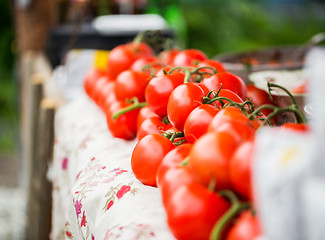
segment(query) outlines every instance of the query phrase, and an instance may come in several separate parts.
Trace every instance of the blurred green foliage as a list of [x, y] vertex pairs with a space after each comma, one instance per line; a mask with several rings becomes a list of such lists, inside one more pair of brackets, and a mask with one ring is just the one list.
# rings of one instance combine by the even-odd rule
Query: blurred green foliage
[[0, 153], [2, 154], [9, 153], [15, 150], [17, 146], [17, 130], [18, 126], [17, 107], [17, 96], [16, 92], [17, 92], [16, 84], [14, 78], [14, 59], [13, 48], [14, 30], [13, 25], [11, 8], [10, 6], [11, 2], [8, 0], [2, 0], [0, 3], [1, 14], [0, 15]]
[[[203, 1], [197, 0], [154, 0], [149, 1], [148, 12], [158, 13], [165, 17], [166, 19], [175, 30], [176, 34], [183, 42], [184, 48], [197, 48], [204, 51], [211, 57], [222, 53], [244, 51], [270, 46], [283, 45], [301, 44], [305, 42], [316, 33], [325, 31], [325, 4], [320, 2], [312, 1], [291, 1], [285, 0], [281, 1], [251, 0], [207, 0]], [[169, 19], [169, 15], [172, 9], [171, 6], [177, 6], [179, 13], [184, 19], [179, 22], [174, 21], [175, 17]]]

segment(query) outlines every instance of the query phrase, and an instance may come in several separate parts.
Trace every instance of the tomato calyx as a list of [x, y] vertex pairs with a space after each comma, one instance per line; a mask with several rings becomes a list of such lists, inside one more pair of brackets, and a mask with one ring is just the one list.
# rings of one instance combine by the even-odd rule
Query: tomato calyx
[[118, 117], [131, 111], [137, 109], [141, 108], [147, 105], [147, 102], [139, 102], [138, 98], [136, 97], [134, 97], [130, 99], [129, 102], [132, 103], [132, 104], [126, 107], [115, 113], [114, 112], [113, 118], [114, 120], [118, 118]]
[[178, 141], [174, 141], [178, 138], [184, 138], [185, 136], [183, 132], [168, 131], [164, 131], [166, 132], [163, 132], [163, 136], [167, 138], [176, 146], [180, 145], [184, 142], [187, 141], [182, 139]]
[[[195, 75], [195, 82], [200, 82], [206, 74], [207, 75], [212, 75], [217, 73], [219, 72], [215, 69], [211, 67], [207, 66], [195, 68], [189, 68], [180, 66], [176, 66], [169, 70], [168, 73], [167, 73], [164, 71], [165, 74], [171, 74], [173, 71], [181, 69], [185, 72], [184, 84], [185, 83], [191, 82], [190, 81], [191, 76]], [[199, 71], [203, 69], [209, 69], [213, 71], [213, 73], [207, 72], [201, 72]]]
[[226, 198], [230, 201], [231, 205], [231, 208], [217, 221], [212, 230], [210, 234], [210, 240], [221, 240], [222, 232], [230, 221], [237, 215], [242, 211], [250, 208], [250, 203], [246, 202], [240, 202], [237, 197], [232, 191], [228, 190], [223, 190], [218, 192], [219, 195]]

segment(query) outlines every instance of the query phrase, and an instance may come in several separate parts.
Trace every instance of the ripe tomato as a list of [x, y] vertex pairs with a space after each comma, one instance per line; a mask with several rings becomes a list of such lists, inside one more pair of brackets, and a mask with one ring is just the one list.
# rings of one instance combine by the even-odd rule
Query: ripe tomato
[[198, 139], [204, 134], [207, 132], [208, 128], [209, 125], [215, 115], [219, 112], [219, 108], [218, 108], [213, 105], [206, 104], [202, 104], [193, 110], [188, 116], [185, 122], [184, 127], [184, 133], [186, 138], [189, 143], [193, 143]]
[[99, 103], [101, 99], [101, 94], [102, 90], [106, 84], [109, 80], [108, 80], [107, 76], [103, 76], [99, 77], [95, 84], [94, 89], [93, 87], [92, 98], [97, 105], [99, 106]]
[[185, 67], [198, 65], [197, 64], [198, 62], [207, 60], [208, 58], [205, 53], [199, 50], [195, 49], [187, 49], [180, 51], [174, 58], [173, 65], [176, 66], [181, 66]]
[[174, 49], [165, 50], [160, 52], [158, 56], [158, 57], [164, 65], [172, 65], [175, 57], [180, 51], [181, 50], [177, 49], [173, 48]]
[[210, 191], [201, 185], [196, 183], [191, 183], [189, 184], [185, 184], [179, 187], [174, 191], [169, 200], [166, 208], [168, 224], [173, 235], [179, 240], [204, 240], [208, 239], [213, 226], [219, 219], [229, 208], [228, 202], [214, 192]]
[[234, 190], [242, 196], [249, 200], [252, 200], [252, 188], [251, 171], [251, 167], [253, 158], [254, 150], [254, 143], [251, 139], [240, 144], [232, 156], [229, 163], [229, 167], [230, 181], [232, 186]]
[[194, 143], [189, 156], [189, 160], [188, 165], [193, 171], [193, 172], [197, 177], [200, 182], [206, 186], [208, 186], [214, 183], [215, 187], [215, 190], [229, 189], [230, 187], [229, 170], [228, 172], [229, 162], [231, 157], [238, 144], [235, 138], [230, 134], [226, 132], [212, 132], [204, 135]]
[[[219, 92], [218, 97], [224, 97], [229, 99], [234, 102], [239, 103], [243, 103], [243, 100], [235, 93], [228, 89], [221, 89]], [[223, 107], [225, 103], [226, 103], [230, 102], [224, 99], [221, 99], [216, 101], [215, 100], [214, 105], [220, 106], [218, 107]], [[218, 96], [214, 96], [212, 97], [216, 97]]]
[[176, 87], [180, 85], [184, 82], [185, 74], [180, 72], [173, 72], [170, 74], [164, 74], [163, 76], [155, 77], [149, 82], [145, 90], [145, 98], [148, 104], [149, 108], [161, 117], [167, 117], [167, 105], [169, 97], [171, 93]]
[[158, 169], [157, 174], [157, 184], [159, 188], [160, 184], [160, 183], [164, 176], [167, 171], [171, 168], [173, 168], [179, 166], [185, 159], [188, 156], [192, 146], [193, 145], [189, 143], [185, 143], [179, 146], [178, 146], [172, 150], [168, 153], [166, 155], [163, 159]]
[[[199, 67], [209, 67], [213, 68], [219, 72], [225, 72], [227, 71], [221, 62], [218, 61], [213, 59], [209, 59], [201, 62], [196, 66]], [[200, 72], [206, 72], [212, 74], [214, 74], [214, 71], [211, 69], [207, 68], [203, 68]]]
[[257, 216], [251, 214], [253, 213], [249, 210], [245, 210], [247, 211], [242, 212], [239, 217], [235, 224], [230, 230], [228, 234], [226, 239], [229, 240], [248, 240], [257, 239], [262, 233], [262, 232], [259, 220]]
[[130, 105], [130, 104], [124, 101], [119, 101], [111, 103], [107, 110], [106, 117], [107, 115], [107, 121], [108, 127], [111, 133], [114, 137], [121, 138], [127, 140], [133, 139], [136, 135], [136, 123], [137, 115], [139, 110], [137, 109], [136, 109], [118, 117], [117, 119], [113, 119], [113, 115], [122, 109]]
[[153, 56], [143, 56], [145, 57], [138, 58], [131, 66], [131, 70], [140, 72], [143, 71], [144, 71], [150, 74], [154, 74], [163, 67], [163, 65], [157, 57]]
[[287, 122], [280, 126], [281, 128], [290, 129], [296, 131], [303, 132], [307, 132], [311, 129], [310, 128], [308, 124], [301, 123], [297, 123]]
[[146, 56], [153, 56], [154, 53], [151, 47], [145, 43], [142, 42], [140, 43], [131, 42], [131, 43], [120, 45], [112, 49], [108, 56], [107, 71], [110, 77], [114, 79], [123, 71], [127, 70], [132, 65], [135, 60], [141, 57]]
[[[270, 98], [269, 94], [265, 90], [258, 88], [253, 84], [248, 84], [247, 87], [247, 97], [252, 100], [256, 108], [257, 107], [267, 104], [274, 105], [275, 105], [274, 102], [271, 101]], [[263, 109], [262, 112], [265, 115], [267, 115], [273, 111], [270, 109]]]
[[138, 72], [130, 70], [126, 70], [119, 74], [117, 78], [116, 77], [115, 92], [116, 96], [118, 100], [124, 101], [126, 99], [130, 99], [133, 97], [137, 97], [140, 102], [144, 101], [145, 99], [144, 93], [147, 85], [149, 83], [151, 76], [149, 73], [145, 72]]
[[[114, 88], [115, 82], [111, 81], [107, 81], [102, 87], [98, 93], [98, 97], [97, 95], [98, 101], [98, 105], [105, 113], [106, 100], [109, 98], [113, 99], [111, 95], [114, 95], [115, 97]], [[117, 99], [114, 97], [113, 101], [114, 99], [114, 101]]]
[[174, 127], [175, 127], [181, 131], [183, 131], [184, 125], [186, 120], [188, 116], [192, 111], [194, 109], [199, 106], [203, 103], [203, 99], [210, 91], [203, 85], [199, 83], [191, 82], [180, 85], [174, 89], [170, 95], [167, 106], [167, 112], [168, 118]]
[[186, 184], [195, 183], [196, 181], [194, 176], [189, 168], [185, 166], [178, 166], [170, 168], [165, 172], [165, 173], [159, 180], [158, 186], [160, 189], [161, 193], [162, 201], [165, 207], [168, 205], [169, 200], [172, 195], [177, 189], [178, 188]]
[[156, 187], [156, 178], [157, 170], [162, 160], [166, 154], [170, 151], [176, 147], [170, 140], [163, 136], [159, 134], [149, 134], [141, 139], [136, 145], [132, 153], [131, 160], [131, 164], [133, 172], [136, 178], [144, 184], [151, 186]]
[[137, 139], [139, 140], [143, 138], [145, 136], [149, 134], [157, 133], [161, 134], [162, 132], [167, 130], [173, 126], [169, 123], [165, 123], [163, 119], [158, 116], [154, 116], [145, 120], [138, 129], [137, 134]]
[[104, 76], [104, 72], [100, 70], [93, 68], [87, 72], [87, 73], [84, 80], [84, 86], [83, 84], [84, 89], [88, 96], [92, 98], [93, 96], [93, 91], [95, 87], [96, 82], [97, 82], [100, 77]]
[[151, 118], [152, 117], [159, 116], [151, 110], [148, 106], [143, 106], [145, 107], [142, 107], [139, 111], [137, 118], [137, 129], [139, 129], [139, 128], [143, 122], [144, 121], [147, 119]]
[[228, 89], [230, 90], [239, 96], [242, 100], [246, 100], [247, 94], [247, 89], [244, 80], [238, 76], [229, 72], [220, 72], [202, 80], [201, 83], [207, 87], [210, 91], [214, 91], [218, 90], [222, 85], [222, 89]]

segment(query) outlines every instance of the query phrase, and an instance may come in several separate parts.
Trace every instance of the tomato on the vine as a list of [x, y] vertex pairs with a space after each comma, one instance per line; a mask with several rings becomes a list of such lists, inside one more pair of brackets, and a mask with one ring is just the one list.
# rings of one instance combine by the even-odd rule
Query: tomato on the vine
[[173, 72], [169, 74], [165, 74], [162, 76], [154, 77], [148, 84], [145, 90], [145, 98], [148, 104], [149, 108], [161, 117], [167, 117], [167, 104], [171, 93], [176, 87], [180, 85], [184, 82], [185, 74], [180, 72]]
[[184, 127], [184, 133], [186, 138], [189, 143], [193, 143], [198, 139], [204, 134], [208, 131], [208, 127], [214, 116], [218, 113], [220, 109], [213, 105], [206, 104], [202, 104], [193, 110], [188, 116], [185, 122]]
[[158, 57], [164, 65], [172, 65], [175, 57], [180, 51], [179, 49], [173, 48], [174, 49], [165, 50], [160, 52], [158, 56]]
[[254, 144], [253, 140], [245, 141], [238, 146], [231, 158], [229, 163], [229, 167], [230, 181], [232, 186], [234, 190], [242, 196], [249, 200], [252, 200], [252, 186], [251, 173], [252, 163], [254, 151]]
[[144, 137], [139, 141], [134, 148], [131, 158], [131, 164], [133, 172], [136, 178], [144, 184], [147, 185], [156, 187], [156, 178], [157, 170], [162, 160], [167, 153], [171, 150], [175, 148], [175, 145], [167, 138], [162, 135], [158, 134], [149, 134]]
[[154, 74], [163, 67], [163, 65], [157, 57], [153, 56], [147, 56], [139, 58], [130, 66], [131, 70], [140, 72], [144, 71], [150, 74]]
[[163, 159], [158, 169], [157, 174], [157, 184], [159, 188], [160, 184], [160, 183], [163, 178], [165, 174], [169, 169], [174, 168], [178, 166], [183, 162], [184, 162], [190, 151], [192, 147], [192, 144], [188, 143], [184, 143], [172, 150], [168, 153], [166, 155]]
[[208, 59], [208, 58], [205, 53], [197, 49], [185, 49], [176, 54], [173, 61], [173, 65], [176, 66], [188, 67], [195, 66], [201, 61], [204, 61]]
[[166, 207], [167, 217], [168, 224], [173, 235], [179, 240], [207, 240], [214, 225], [229, 208], [228, 202], [217, 194], [209, 190], [200, 184], [194, 183], [187, 183], [189, 184], [184, 184], [176, 189], [171, 195]]
[[145, 120], [150, 118], [153, 117], [157, 116], [158, 118], [158, 115], [151, 110], [148, 106], [143, 106], [145, 107], [142, 107], [139, 111], [137, 118], [137, 128], [138, 130], [141, 125]]
[[92, 98], [93, 97], [93, 93], [96, 83], [100, 77], [104, 76], [105, 74], [104, 72], [98, 69], [95, 68], [91, 68], [87, 73], [85, 77], [83, 85], [84, 89], [88, 96]]
[[139, 110], [137, 109], [131, 111], [124, 114], [120, 116], [116, 119], [113, 119], [113, 115], [122, 109], [130, 105], [131, 104], [124, 101], [117, 101], [112, 103], [108, 106], [108, 108], [106, 114], [108, 127], [111, 133], [114, 137], [120, 138], [128, 140], [133, 139], [136, 135], [136, 123], [137, 115]]
[[130, 99], [133, 97], [137, 97], [140, 102], [141, 100], [141, 102], [145, 100], [145, 96], [144, 95], [145, 89], [151, 78], [150, 74], [146, 72], [138, 72], [130, 70], [126, 70], [119, 74], [117, 78], [116, 77], [115, 91], [116, 97], [120, 100]]
[[210, 77], [205, 78], [200, 82], [204, 85], [211, 91], [216, 91], [222, 87], [222, 89], [228, 89], [230, 90], [239, 96], [242, 100], [246, 100], [247, 94], [247, 89], [244, 80], [238, 76], [229, 72], [221, 72], [215, 74]]
[[203, 99], [210, 91], [203, 85], [199, 83], [191, 82], [189, 83], [185, 83], [175, 88], [170, 95], [167, 106], [167, 115], [172, 125], [181, 131], [183, 131], [184, 125], [186, 120], [188, 116], [192, 111], [194, 109], [202, 104], [204, 100]]
[[[214, 69], [218, 72], [225, 72], [227, 71], [223, 64], [219, 61], [213, 59], [210, 59], [202, 61], [196, 66], [200, 68], [203, 67], [210, 67]], [[204, 68], [199, 71], [201, 72], [206, 72], [212, 74], [214, 74], [214, 71], [212, 69], [206, 68]]]
[[114, 79], [123, 71], [128, 69], [132, 65], [135, 60], [141, 57], [146, 56], [151, 56], [155, 55], [151, 47], [145, 43], [141, 42], [139, 43], [133, 42], [125, 44], [121, 45], [120, 45], [112, 49], [109, 54], [108, 59], [107, 67], [107, 71], [110, 77]]
[[259, 220], [257, 216], [252, 214], [253, 213], [249, 210], [245, 210], [247, 211], [242, 212], [235, 223], [235, 224], [230, 230], [228, 234], [226, 239], [229, 240], [248, 240], [257, 239], [262, 233], [262, 232]]
[[157, 133], [161, 133], [160, 134], [165, 131], [172, 127], [173, 126], [169, 123], [166, 123], [166, 121], [158, 116], [154, 116], [143, 121], [141, 125], [137, 130], [137, 139], [139, 140], [143, 138], [145, 136], [149, 134]]

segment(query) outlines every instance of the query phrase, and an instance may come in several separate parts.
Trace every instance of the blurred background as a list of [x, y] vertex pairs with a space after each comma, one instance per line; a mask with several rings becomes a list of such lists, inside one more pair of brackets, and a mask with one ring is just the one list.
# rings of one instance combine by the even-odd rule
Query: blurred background
[[[182, 48], [195, 48], [204, 51], [210, 58], [221, 54], [258, 49], [271, 46], [300, 45], [306, 42], [314, 35], [325, 30], [325, 1], [318, 0], [235, 0], [231, 1], [221, 0], [133, 0], [51, 0], [55, 18], [43, 31], [44, 40], [36, 48], [44, 49], [52, 61], [53, 67], [59, 63], [53, 54], [53, 37], [58, 34], [66, 35], [69, 40], [74, 33], [76, 38], [83, 37], [75, 32], [76, 27], [89, 23], [98, 16], [114, 14], [144, 14], [148, 13], [157, 14], [163, 17], [171, 28], [178, 46]], [[18, 194], [7, 194], [19, 187], [22, 181], [21, 174], [24, 170], [21, 160], [21, 146], [19, 133], [20, 127], [20, 107], [22, 86], [19, 79], [19, 57], [23, 51], [27, 50], [24, 41], [30, 41], [21, 31], [21, 25], [19, 15], [22, 11], [26, 11], [44, 0], [0, 0], [0, 7], [1, 11], [0, 18], [0, 188], [0, 209], [3, 202], [12, 200], [17, 195], [18, 200], [11, 203], [20, 205], [19, 201], [26, 201]], [[0, 211], [0, 239], [16, 239], [23, 236], [23, 230], [9, 230], [4, 227], [8, 226], [8, 219], [17, 219], [6, 209]], [[44, 14], [38, 17], [45, 20], [51, 17]], [[94, 44], [89, 44], [89, 48], [99, 48]], [[25, 31], [32, 30], [33, 26], [29, 26]], [[69, 41], [71, 48], [74, 42]], [[62, 28], [68, 25], [72, 28]], [[64, 49], [65, 46], [55, 46]]]

